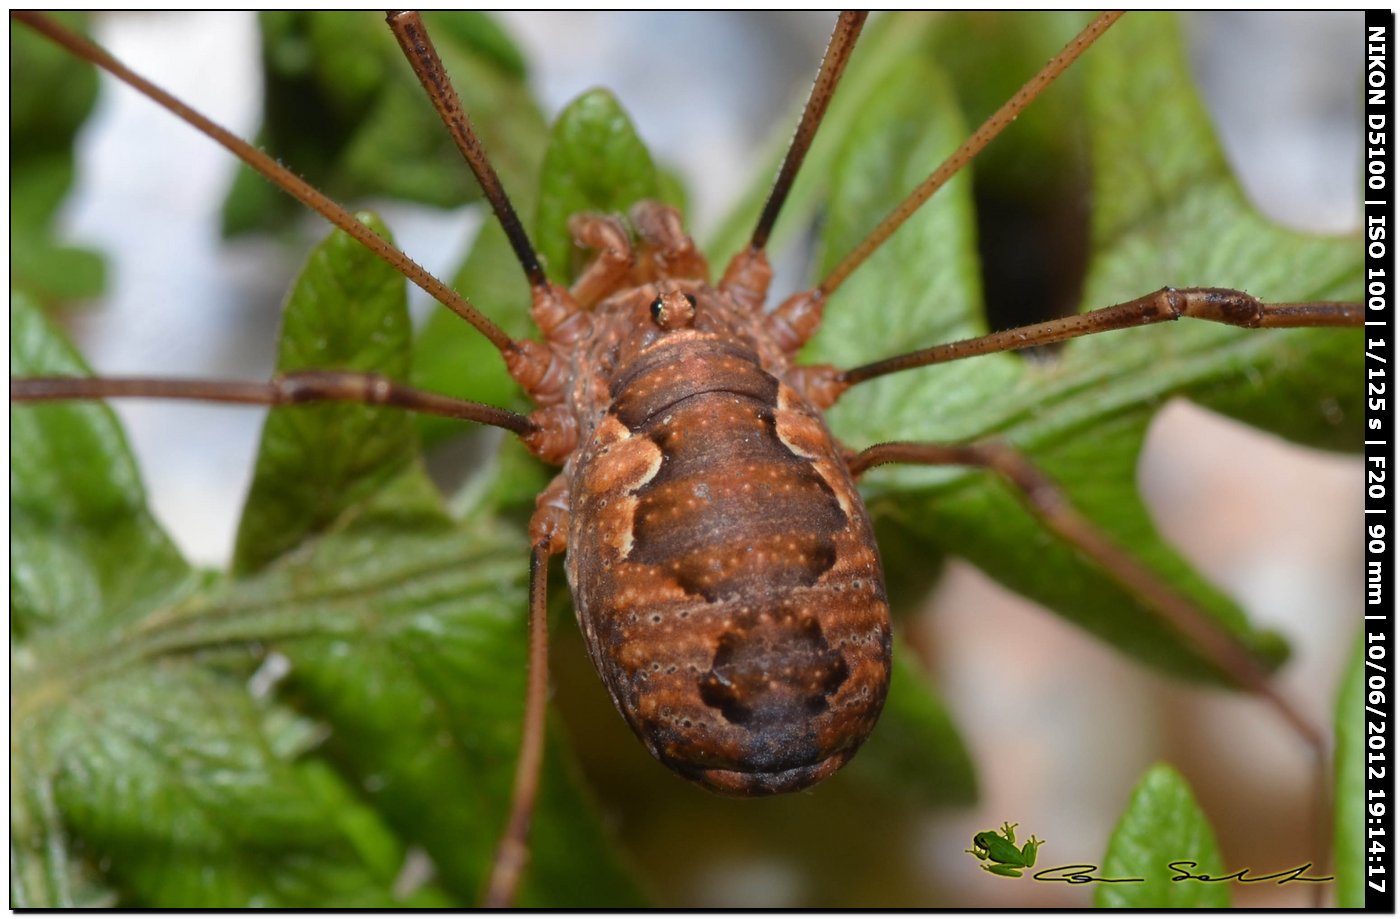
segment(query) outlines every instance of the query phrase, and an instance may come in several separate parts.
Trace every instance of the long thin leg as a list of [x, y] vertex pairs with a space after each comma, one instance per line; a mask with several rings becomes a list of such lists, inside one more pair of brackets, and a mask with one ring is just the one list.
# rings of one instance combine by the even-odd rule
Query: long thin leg
[[1103, 535], [1068, 502], [1058, 485], [1010, 446], [995, 439], [961, 444], [894, 442], [875, 445], [858, 453], [847, 462], [853, 476], [858, 477], [872, 467], [888, 463], [971, 466], [993, 470], [1015, 489], [1027, 508], [1048, 528], [1101, 566], [1109, 576], [1142, 600], [1167, 626], [1180, 635], [1205, 659], [1244, 688], [1266, 700], [1305, 743], [1314, 761], [1315, 787], [1312, 823], [1316, 852], [1325, 854], [1327, 847], [1326, 817], [1330, 804], [1325, 772], [1325, 735], [1274, 687], [1265, 668], [1246, 650], [1192, 604], [1163, 582], [1161, 578]]
[[794, 354], [813, 335], [820, 324], [826, 300], [840, 285], [939, 189], [1009, 125], [1121, 16], [1123, 12], [1105, 12], [1092, 21], [1014, 95], [986, 120], [962, 145], [941, 164], [812, 290], [798, 293], [782, 303], [765, 318], [768, 328], [790, 354]]
[[1246, 328], [1289, 328], [1323, 326], [1361, 326], [1365, 320], [1360, 303], [1328, 302], [1294, 303], [1265, 303], [1242, 291], [1220, 288], [1164, 288], [1134, 300], [1069, 317], [1051, 320], [961, 341], [948, 343], [888, 358], [838, 373], [835, 380], [847, 387], [891, 373], [991, 353], [1016, 350], [1063, 341], [1085, 335], [1166, 322], [1186, 317]]
[[800, 121], [747, 247], [736, 254], [727, 267], [719, 286], [756, 312], [763, 304], [771, 274], [764, 251], [770, 234], [819, 127], [868, 14], [860, 11], [847, 11], [840, 14]]
[[113, 75], [227, 149], [270, 181], [347, 233], [430, 295], [466, 320], [485, 336], [507, 359], [524, 360], [519, 354], [520, 346], [502, 329], [473, 307], [462, 297], [399, 250], [377, 235], [350, 213], [270, 157], [132, 71], [97, 45], [40, 14], [31, 12], [12, 12], [11, 16], [63, 47], [79, 58], [92, 63]]
[[530, 522], [532, 544], [530, 565], [529, 638], [527, 685], [521, 744], [515, 775], [509, 817], [494, 859], [484, 904], [486, 908], [507, 908], [513, 903], [529, 855], [528, 834], [536, 798], [543, 755], [548, 683], [547, 578], [549, 557], [564, 551], [567, 528], [568, 490], [562, 474], [537, 498], [537, 509]]
[[777, 218], [814, 138], [868, 15], [862, 11], [846, 11], [840, 14], [798, 126], [750, 241], [750, 249], [763, 250]]
[[532, 288], [546, 288], [548, 283], [536, 253], [481, 143], [476, 134], [418, 13], [411, 11], [388, 11], [386, 20], [404, 53], [492, 207]]
[[530, 342], [515, 342], [506, 356], [507, 370], [539, 403], [559, 401], [557, 381], [564, 356], [557, 349], [568, 349], [588, 325], [583, 308], [568, 292], [548, 280], [522, 224], [481, 143], [475, 133], [418, 13], [410, 11], [390, 11], [385, 18], [405, 55], [478, 182], [508, 238], [532, 291], [531, 315], [555, 351]]
[[508, 908], [513, 902], [523, 870], [528, 860], [528, 832], [538, 788], [539, 775], [543, 752], [547, 688], [547, 630], [546, 585], [548, 560], [551, 554], [547, 541], [532, 546], [530, 566], [529, 663], [525, 716], [520, 752], [515, 775], [510, 813], [505, 832], [498, 846], [484, 903], [487, 908]]
[[136, 377], [51, 377], [12, 379], [9, 385], [11, 402], [25, 402], [119, 398], [150, 398], [207, 401], [247, 405], [283, 406], [319, 402], [344, 402], [397, 407], [423, 413], [500, 427], [524, 437], [535, 434], [538, 427], [529, 417], [490, 405], [445, 396], [407, 386], [377, 374], [331, 371], [300, 371], [280, 375], [267, 382], [216, 380], [188, 380]]
[[979, 127], [960, 147], [941, 164], [844, 259], [830, 272], [816, 289], [828, 296], [926, 201], [1009, 125], [1124, 13], [1118, 11], [1103, 13], [1097, 17]]
[[854, 477], [875, 466], [889, 463], [976, 466], [994, 471], [1017, 490], [1027, 506], [1048, 528], [1100, 564], [1111, 577], [1144, 601], [1169, 626], [1187, 639], [1199, 654], [1243, 687], [1269, 700], [1289, 724], [1317, 750], [1323, 747], [1322, 733], [1276, 692], [1265, 669], [1244, 648], [1169, 587], [1156, 575], [1104, 536], [1066, 500], [1059, 487], [1017, 451], [1002, 442], [992, 440], [961, 444], [894, 442], [876, 445], [858, 453], [848, 464]]

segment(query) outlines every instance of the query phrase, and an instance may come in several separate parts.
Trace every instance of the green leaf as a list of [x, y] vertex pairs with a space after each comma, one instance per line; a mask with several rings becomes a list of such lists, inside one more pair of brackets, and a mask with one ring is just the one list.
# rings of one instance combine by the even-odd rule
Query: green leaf
[[[1364, 788], [1366, 771], [1364, 730], [1365, 680], [1365, 642], [1364, 635], [1358, 637], [1355, 651], [1346, 669], [1337, 695], [1334, 774], [1335, 786], [1333, 805], [1334, 820], [1333, 862], [1335, 866], [1337, 905], [1342, 908], [1361, 908], [1365, 907], [1366, 860], [1365, 845], [1366, 841]], [[1392, 840], [1382, 839], [1383, 844], [1390, 845]]]
[[[923, 45], [936, 30], [938, 14], [922, 14], [875, 17], [866, 27], [843, 76], [840, 90], [831, 101], [821, 128], [792, 187], [772, 235], [770, 251], [780, 251], [821, 215], [828, 195], [833, 164], [845, 140], [853, 135], [853, 122], [861, 117], [874, 89], [891, 71], [923, 53]], [[801, 111], [800, 102], [795, 101], [789, 118], [781, 119], [763, 166], [755, 170], [739, 204], [707, 242], [705, 249], [713, 265], [722, 266], [749, 240]], [[937, 108], [929, 110], [930, 117], [937, 117]], [[876, 221], [876, 215], [861, 215]]]
[[[525, 544], [519, 532], [482, 513], [460, 528], [429, 507], [412, 508], [418, 499], [400, 484], [383, 492], [336, 531], [247, 585], [237, 601], [263, 611], [265, 632], [289, 635], [278, 646], [293, 664], [287, 688], [301, 708], [334, 727], [323, 751], [402, 836], [425, 848], [442, 884], [462, 903], [476, 903], [504, 823], [523, 713]], [[580, 851], [534, 852], [535, 871], [547, 877], [580, 878], [570, 889], [603, 906], [636, 903], [636, 895], [572, 776], [550, 765], [535, 818], [536, 838], [583, 836], [589, 844]], [[531, 896], [556, 908], [568, 902], [548, 885]]]
[[110, 864], [108, 875], [133, 902], [175, 906], [383, 905], [392, 901], [388, 892], [402, 856], [397, 843], [370, 814], [360, 814], [354, 834], [345, 831], [363, 808], [336, 778], [311, 764], [288, 763], [269, 748], [265, 717], [240, 683], [199, 667], [172, 663], [169, 667], [112, 676], [102, 683], [100, 695], [57, 712], [49, 728], [51, 751], [60, 752], [54, 783], [56, 801], [73, 833]]
[[[11, 561], [12, 631], [11, 683], [13, 727], [11, 846], [17, 873], [11, 895], [17, 905], [85, 905], [117, 899], [150, 906], [385, 904], [398, 860], [382, 837], [359, 827], [352, 839], [341, 831], [356, 805], [323, 780], [310, 788], [306, 768], [291, 759], [299, 750], [275, 750], [286, 716], [249, 695], [240, 673], [198, 664], [183, 653], [197, 643], [184, 634], [198, 583], [145, 508], [139, 478], [109, 409], [94, 405], [60, 404], [12, 408], [11, 493], [15, 511]], [[85, 368], [22, 296], [12, 301], [12, 366], [20, 373], [75, 373]]]
[[1150, 768], [1133, 792], [1128, 805], [1115, 828], [1103, 860], [1102, 877], [1142, 878], [1142, 882], [1095, 885], [1094, 905], [1101, 908], [1148, 908], [1152, 909], [1227, 908], [1230, 904], [1228, 885], [1221, 883], [1206, 883], [1194, 880], [1171, 881], [1177, 873], [1166, 866], [1172, 862], [1195, 862], [1194, 866], [1187, 866], [1192, 873], [1220, 877], [1225, 873], [1213, 830], [1196, 803], [1187, 782], [1171, 767], [1161, 763]]
[[[12, 492], [16, 508], [42, 508], [16, 524], [58, 526], [53, 551], [12, 556], [16, 620], [35, 633], [12, 658], [15, 723], [25, 742], [16, 760], [11, 833], [21, 902], [45, 905], [110, 901], [150, 907], [470, 905], [478, 901], [504, 821], [518, 747], [524, 695], [526, 553], [520, 531], [480, 503], [465, 526], [448, 519], [420, 466], [410, 418], [346, 405], [285, 408], [271, 412], [241, 534], [239, 578], [197, 584], [148, 518], [121, 436], [105, 407], [61, 405], [13, 408], [29, 453], [12, 452]], [[401, 375], [409, 364], [402, 280], [337, 235], [317, 250], [290, 297], [280, 352], [282, 369], [335, 365]], [[643, 901], [561, 751], [552, 751], [535, 817], [537, 849], [524, 899], [541, 905], [636, 906]], [[22, 298], [12, 310], [13, 364], [20, 373], [82, 369]], [[75, 559], [58, 584], [94, 584], [93, 613], [34, 615], [54, 557]], [[433, 884], [401, 892], [396, 881], [409, 850], [421, 850], [434, 867]], [[253, 669], [269, 651], [289, 671], [272, 696]], [[100, 487], [65, 472], [68, 457], [52, 442], [89, 444], [81, 467]], [[91, 573], [76, 566], [94, 554]], [[15, 545], [38, 538], [22, 530]]]
[[535, 224], [535, 243], [553, 280], [562, 283], [572, 278], [584, 262], [584, 254], [576, 251], [566, 223], [571, 215], [588, 212], [623, 215], [635, 201], [659, 196], [659, 182], [653, 161], [621, 106], [612, 94], [604, 90], [591, 90], [572, 102], [555, 121], [541, 173], [539, 203]]
[[[539, 195], [530, 187], [510, 189], [517, 213], [535, 213], [532, 239], [552, 277], [561, 283], [570, 280], [591, 256], [576, 249], [566, 223], [572, 214], [586, 212], [623, 214], [638, 200], [663, 197], [675, 204], [683, 194], [679, 181], [659, 174], [624, 109], [611, 94], [598, 89], [584, 94], [563, 110], [552, 128], [542, 168]], [[525, 411], [533, 407], [506, 372], [496, 347], [445, 310], [435, 310], [428, 318], [416, 346], [413, 377], [415, 386]], [[480, 304], [489, 304], [492, 317], [515, 338], [529, 337], [536, 331], [529, 314], [529, 292], [518, 263], [497, 221], [489, 220], [451, 283]], [[425, 417], [418, 424], [429, 446], [462, 431], [462, 425]]]
[[[445, 309], [433, 309], [416, 339], [411, 380], [415, 387], [525, 412], [534, 407], [506, 371], [502, 356], [493, 344], [455, 314]], [[478, 235], [468, 255], [452, 281], [453, 288], [467, 293], [474, 304], [489, 304], [491, 318], [515, 338], [528, 338], [536, 331], [529, 313], [530, 293], [517, 260], [498, 222], [489, 221]], [[428, 447], [472, 428], [459, 422], [420, 415], [417, 421], [424, 444]], [[531, 199], [517, 195], [514, 203], [523, 211]]]
[[116, 901], [116, 892], [99, 877], [96, 866], [70, 852], [71, 841], [54, 799], [52, 776], [30, 768], [22, 749], [11, 751], [10, 836], [10, 908], [109, 907]]
[[[412, 419], [402, 410], [322, 403], [268, 414], [252, 485], [239, 530], [234, 559], [235, 573], [252, 573], [315, 534], [417, 461]], [[407, 310], [405, 284], [398, 272], [339, 230], [313, 251], [286, 304], [276, 366], [279, 373], [314, 369], [377, 372], [398, 380], [408, 375], [411, 328]], [[387, 230], [376, 218], [365, 216], [362, 221], [387, 239]]]
[[[259, 142], [340, 201], [384, 194], [444, 206], [479, 198], [478, 187], [382, 23], [362, 14], [275, 13], [262, 16], [267, 115]], [[424, 15], [439, 52], [502, 181], [521, 212], [529, 214], [546, 135], [543, 118], [524, 87], [526, 69], [521, 54], [490, 17], [474, 12], [435, 12]], [[418, 387], [497, 405], [524, 404], [493, 346], [453, 315], [437, 309], [419, 335], [411, 382]], [[510, 253], [498, 228], [489, 220], [454, 284], [515, 336], [529, 333], [528, 290]], [[225, 230], [230, 233], [275, 226], [298, 207], [250, 170], [242, 169], [225, 205]], [[428, 444], [462, 432], [463, 424], [424, 416], [415, 420]]]
[[[20, 639], [51, 626], [79, 627], [77, 632], [113, 627], [176, 598], [189, 587], [191, 574], [177, 549], [146, 510], [144, 489], [115, 416], [106, 406], [74, 402], [10, 408], [10, 486], [11, 504], [10, 581], [12, 637]], [[89, 374], [86, 366], [25, 295], [12, 295], [10, 313], [10, 369], [15, 376]]]
[[[1087, 303], [1112, 303], [1146, 292], [1140, 277], [1157, 277], [1156, 286], [1234, 286], [1271, 302], [1361, 298], [1360, 250], [1356, 238], [1326, 238], [1293, 232], [1272, 224], [1252, 209], [1227, 165], [1195, 95], [1159, 85], [1164, 75], [1187, 78], [1179, 36], [1167, 33], [1171, 20], [1147, 16], [1129, 20], [1106, 47], [1113, 53], [1093, 58], [1089, 104], [1096, 126], [1094, 243], [1104, 253], [1093, 263], [1086, 291]], [[1312, 446], [1353, 451], [1362, 410], [1360, 389], [1340, 382], [1362, 371], [1359, 332], [1307, 329], [1267, 334], [1203, 323], [1181, 323], [1181, 328], [1159, 327], [1133, 339], [1134, 348], [1119, 347], [1109, 336], [1077, 341], [1075, 360], [1099, 364], [1106, 373], [1120, 373], [1150, 353], [1163, 391], [1184, 393], [1212, 408]]]
[[[283, 569], [248, 587], [258, 606], [295, 605], [298, 619], [320, 624], [312, 633], [282, 646], [293, 665], [291, 688], [307, 709], [336, 728], [326, 749], [404, 836], [423, 846], [436, 866], [444, 886], [463, 902], [476, 902], [504, 823], [523, 713], [525, 547], [520, 535], [493, 520], [489, 506], [479, 507], [462, 529], [446, 519], [417, 459], [412, 422], [408, 415], [341, 406], [315, 435], [287, 438], [278, 423], [314, 424], [301, 409], [275, 411], [264, 434], [264, 453], [282, 460], [285, 481], [313, 483], [318, 500], [276, 502], [281, 523], [296, 531], [326, 534]], [[400, 375], [408, 359], [402, 280], [336, 234], [312, 260], [289, 302], [282, 348], [284, 356], [314, 344], [313, 364], [341, 354], [363, 354], [361, 368]], [[637, 896], [570, 775], [554, 766], [546, 777], [535, 825], [588, 839], [587, 858], [562, 850], [557, 862], [537, 853], [536, 872], [601, 905], [635, 904]], [[326, 475], [326, 443], [355, 445], [367, 459], [351, 478]], [[336, 333], [346, 342], [326, 353], [332, 330], [317, 324], [379, 302]], [[554, 886], [530, 894], [545, 905], [565, 906]], [[246, 514], [264, 513], [256, 484]], [[301, 353], [282, 369], [305, 365]], [[323, 494], [345, 496], [328, 505], [319, 497]], [[297, 628], [282, 615], [276, 629]], [[371, 449], [377, 437], [392, 449]], [[352, 639], [357, 653], [344, 653]]]
[[[259, 144], [296, 167], [302, 176], [335, 199], [343, 202], [381, 193], [447, 208], [480, 197], [476, 183], [383, 22], [361, 13], [263, 13], [264, 123], [258, 134]], [[424, 19], [435, 38], [435, 45], [507, 189], [533, 184], [544, 133], [544, 124], [524, 85], [522, 58], [501, 30], [481, 13], [428, 13]], [[275, 228], [300, 207], [246, 167], [241, 169], [225, 204], [224, 225], [227, 234]]]
[[[604, 90], [586, 92], [563, 110], [551, 130], [537, 195], [529, 189], [511, 190], [517, 213], [535, 212], [533, 241], [553, 279], [567, 283], [587, 261], [588, 255], [576, 249], [566, 223], [572, 214], [586, 212], [624, 214], [635, 201], [661, 196], [662, 182], [650, 156], [618, 101]], [[417, 341], [413, 377], [415, 386], [524, 411], [533, 407], [507, 373], [495, 347], [444, 309], [432, 312]], [[491, 219], [477, 237], [468, 256], [453, 279], [453, 288], [467, 292], [476, 304], [489, 304], [491, 316], [515, 338], [528, 337], [536, 331], [529, 315], [529, 289], [499, 223]], [[426, 417], [418, 422], [426, 443], [432, 445], [463, 431], [462, 425]], [[681, 193], [674, 179], [669, 186], [672, 196]]]
[[[890, 439], [953, 442], [995, 435], [1019, 448], [1061, 485], [1076, 509], [1268, 660], [1281, 656], [1280, 639], [1249, 627], [1237, 606], [1206, 584], [1160, 539], [1135, 490], [1133, 475], [1143, 434], [1157, 408], [1171, 396], [1183, 395], [1310, 444], [1354, 447], [1359, 359], [1355, 333], [1336, 330], [1257, 332], [1186, 323], [1075, 340], [1052, 360], [1034, 363], [1002, 354], [894, 375], [855, 389], [829, 415], [836, 435], [854, 448]], [[1359, 296], [1359, 251], [1350, 241], [1307, 238], [1268, 225], [1249, 208], [1222, 159], [1191, 86], [1172, 22], [1139, 15], [1117, 24], [1087, 58], [1090, 126], [1095, 165], [1095, 244], [1083, 308], [1108, 305], [1168, 285], [1239, 286], [1275, 301]], [[883, 469], [867, 477], [871, 514], [934, 556], [947, 552], [963, 556], [1018, 592], [1039, 600], [1133, 656], [1176, 674], [1220, 679], [1175, 635], [1081, 554], [1044, 532], [996, 477], [964, 469]], [[806, 358], [846, 366], [983, 331], [972, 241], [967, 183], [960, 177], [945, 188], [837, 292]], [[822, 264], [829, 268], [961, 138], [951, 93], [915, 59], [890, 64], [843, 134], [834, 161]], [[1145, 178], [1166, 152], [1165, 177]]]
[[[105, 268], [100, 254], [58, 240], [53, 223], [59, 207], [73, 182], [75, 167], [73, 144], [78, 131], [91, 112], [97, 98], [98, 82], [94, 68], [77, 64], [61, 48], [25, 26], [12, 22], [10, 26], [10, 190], [11, 288], [24, 290], [45, 304], [97, 296], [104, 284]], [[83, 15], [69, 12], [55, 15], [64, 26], [82, 31], [86, 21]]]

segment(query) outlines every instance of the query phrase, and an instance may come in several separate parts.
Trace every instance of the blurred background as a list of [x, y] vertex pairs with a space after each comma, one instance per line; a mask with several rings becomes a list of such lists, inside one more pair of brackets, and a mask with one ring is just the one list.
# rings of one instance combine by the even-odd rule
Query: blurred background
[[[1270, 714], [1250, 700], [1190, 689], [1154, 676], [956, 561], [907, 633], [951, 709], [978, 766], [982, 797], [975, 809], [931, 814], [894, 809], [842, 787], [781, 800], [730, 801], [692, 789], [653, 764], [610, 708], [572, 631], [557, 638], [553, 656], [558, 696], [581, 760], [622, 840], [665, 904], [691, 906], [1088, 905], [1087, 889], [1011, 883], [978, 870], [964, 850], [975, 833], [1011, 820], [1051, 843], [1044, 864], [1097, 859], [1132, 786], [1149, 762], [1167, 759], [1187, 776], [1219, 833], [1227, 865], [1278, 869], [1306, 862], [1306, 756]], [[100, 309], [74, 314], [71, 324], [98, 372], [265, 378], [272, 364], [278, 307], [299, 257], [267, 239], [221, 244], [215, 217], [234, 170], [223, 151], [139, 97], [104, 85], [100, 109], [83, 134], [79, 184], [66, 213], [72, 237], [109, 255], [109, 292]], [[1157, 418], [1138, 470], [1143, 493], [1167, 538], [1261, 623], [1286, 633], [1295, 651], [1282, 682], [1315, 720], [1326, 724], [1361, 598], [1360, 461], [1296, 448], [1181, 403]], [[683, 174], [690, 191], [692, 228], [703, 238], [751, 177], [761, 146], [791, 131], [786, 114], [809, 85], [830, 28], [829, 14], [560, 14], [501, 17], [527, 53], [537, 97], [549, 117], [588, 86], [614, 89], [659, 161]], [[1193, 15], [1188, 21], [1192, 60], [1228, 154], [1252, 199], [1272, 218], [1321, 233], [1359, 227], [1361, 14]], [[157, 513], [193, 561], [222, 566], [229, 552], [261, 422], [260, 412], [152, 403], [117, 405], [137, 452]], [[137, 70], [245, 137], [256, 131], [260, 106], [255, 19], [249, 14], [104, 14], [96, 38]], [[479, 213], [383, 206], [403, 249], [439, 274], [449, 274], [480, 223]], [[1303, 890], [1235, 886], [1236, 905], [1303, 905]], [[802, 283], [791, 271], [774, 288], [784, 294]]]

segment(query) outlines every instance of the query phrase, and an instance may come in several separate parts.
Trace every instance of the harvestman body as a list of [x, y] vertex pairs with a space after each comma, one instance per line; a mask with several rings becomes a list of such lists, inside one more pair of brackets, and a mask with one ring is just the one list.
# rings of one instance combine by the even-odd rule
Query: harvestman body
[[[702, 261], [692, 256], [688, 275], [628, 286], [593, 310], [591, 335], [577, 344], [569, 403], [578, 425], [578, 447], [541, 507], [549, 515], [558, 492], [568, 492], [568, 575], [588, 649], [615, 703], [654, 755], [675, 770], [716, 790], [746, 795], [800, 789], [830, 774], [848, 760], [875, 723], [889, 683], [891, 644], [889, 613], [870, 525], [848, 470], [817, 410], [786, 380], [789, 356], [772, 341], [761, 312], [736, 302], [733, 286], [705, 284]], [[663, 206], [644, 202], [632, 214], [642, 229], [678, 230], [678, 215]], [[689, 252], [688, 238], [656, 234], [658, 251]]]
[[532, 290], [532, 313], [545, 341], [513, 340], [460, 297], [288, 171], [133, 74], [94, 47], [39, 17], [24, 14], [26, 22], [177, 112], [389, 262], [483, 333], [500, 351], [511, 374], [540, 407], [529, 416], [422, 392], [380, 377], [333, 371], [296, 372], [263, 384], [115, 379], [12, 380], [14, 401], [135, 395], [276, 404], [333, 400], [385, 404], [491, 424], [517, 433], [537, 456], [564, 468], [539, 498], [531, 523], [530, 673], [524, 733], [511, 815], [496, 862], [488, 902], [509, 903], [522, 870], [541, 753], [545, 696], [545, 567], [549, 556], [567, 550], [566, 569], [588, 650], [618, 709], [658, 760], [710, 789], [737, 794], [776, 793], [808, 787], [847, 763], [875, 725], [889, 685], [891, 643], [889, 614], [875, 542], [853, 480], [880, 463], [968, 464], [992, 469], [1018, 489], [1032, 512], [1149, 605], [1207, 659], [1270, 702], [1317, 749], [1317, 732], [1274, 690], [1258, 662], [1066, 504], [1054, 485], [1003, 443], [883, 444], [855, 453], [834, 442], [820, 415], [848, 388], [879, 376], [944, 361], [1188, 316], [1247, 327], [1360, 324], [1359, 304], [1265, 304], [1236, 290], [1166, 290], [1082, 315], [917, 351], [853, 369], [794, 365], [793, 356], [818, 328], [825, 299], [907, 218], [1114, 22], [1113, 14], [1098, 18], [946, 161], [818, 286], [764, 311], [770, 272], [764, 252], [769, 232], [859, 34], [863, 15], [842, 15], [793, 143], [749, 247], [736, 256], [716, 284], [672, 208], [644, 201], [630, 212], [632, 229], [612, 215], [576, 215], [569, 229], [596, 258], [568, 291], [549, 283], [415, 15], [390, 14], [392, 28], [502, 222]]

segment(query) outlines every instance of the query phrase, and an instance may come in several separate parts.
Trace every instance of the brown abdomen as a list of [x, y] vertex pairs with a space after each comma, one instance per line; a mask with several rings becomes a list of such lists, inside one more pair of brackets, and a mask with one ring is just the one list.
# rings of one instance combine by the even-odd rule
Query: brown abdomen
[[657, 758], [683, 775], [717, 790], [741, 794], [773, 793], [804, 788], [840, 768], [853, 754], [877, 720], [890, 679], [890, 625], [878, 556], [865, 512], [848, 474], [816, 412], [733, 344], [703, 339], [655, 347], [617, 379], [611, 409], [574, 462], [568, 568], [578, 616], [595, 664], [621, 713]]

